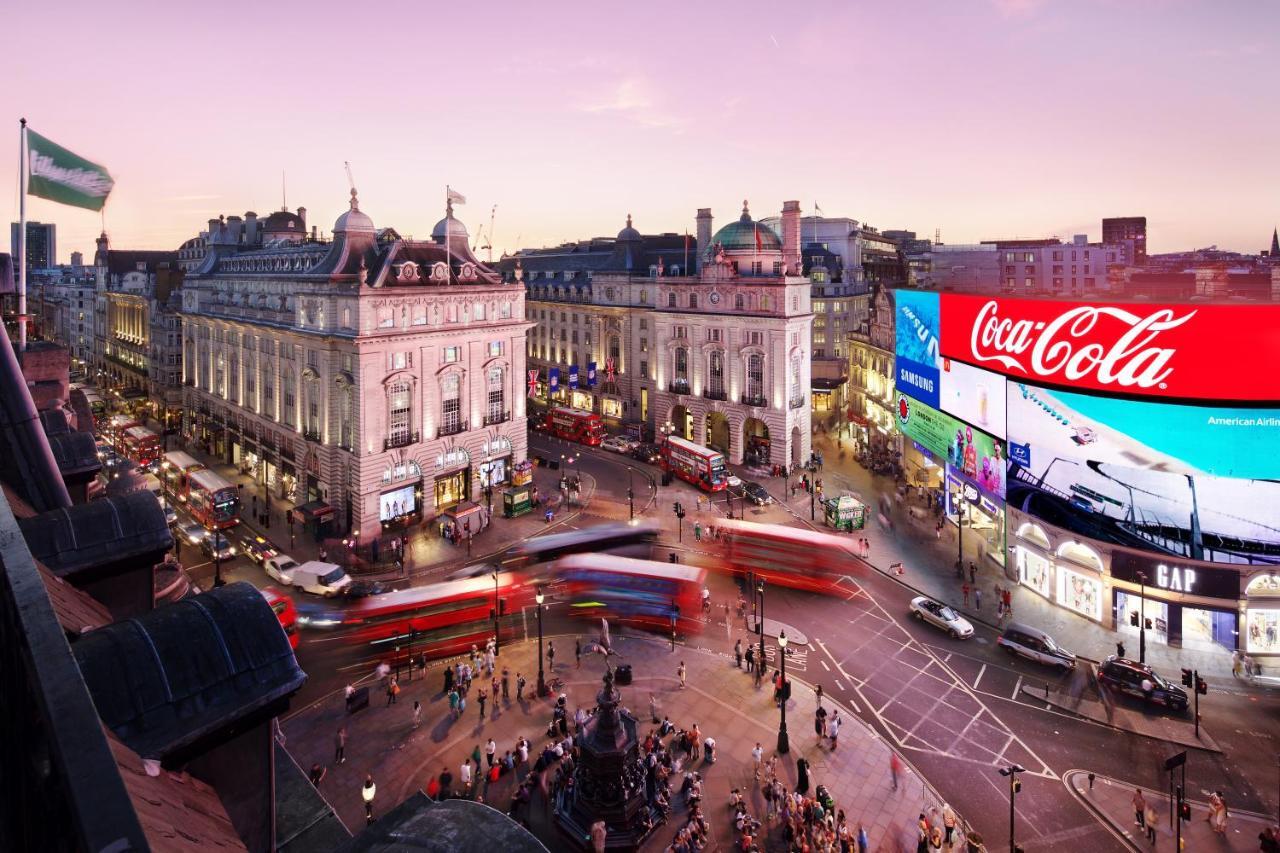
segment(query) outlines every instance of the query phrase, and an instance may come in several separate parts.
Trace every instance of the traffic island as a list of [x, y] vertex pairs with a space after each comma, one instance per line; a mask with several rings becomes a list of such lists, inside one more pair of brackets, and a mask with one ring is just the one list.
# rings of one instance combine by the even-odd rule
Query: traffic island
[[[481, 772], [465, 795], [509, 812], [519, 787], [548, 743], [556, 700], [563, 694], [571, 733], [578, 707], [585, 713], [599, 706], [604, 664], [598, 654], [584, 655], [580, 666], [573, 660], [573, 636], [552, 638], [560, 654], [546, 676], [553, 689], [547, 698], [534, 697], [538, 643], [526, 641], [503, 645], [497, 664], [499, 702], [487, 701], [483, 717], [479, 714], [478, 689], [493, 690], [487, 675], [474, 681], [460, 717], [451, 712], [444, 691], [443, 661], [403, 682], [392, 705], [382, 685], [367, 678], [362, 686], [372, 686], [370, 707], [348, 714], [342, 690], [281, 721], [288, 748], [300, 766], [329, 768], [320, 790], [349, 828], [358, 829], [366, 817], [360, 794], [366, 775], [372, 774], [379, 788], [379, 814], [437, 783], [443, 770], [452, 775], [451, 794], [460, 794], [462, 765], [478, 748]], [[750, 814], [766, 824], [761, 849], [783, 849], [782, 828], [764, 821], [768, 810], [756, 775], [752, 749], [761, 743], [766, 764], [774, 756], [780, 715], [768, 680], [760, 687], [730, 656], [682, 645], [648, 635], [621, 635], [613, 628], [611, 666], [631, 666], [631, 685], [615, 680], [619, 712], [634, 717], [640, 741], [660, 727], [652, 720], [667, 718], [678, 729], [697, 729], [715, 742], [714, 760], [677, 753], [685, 765], [672, 779], [671, 814], [638, 847], [644, 851], [662, 851], [690, 815], [678, 792], [685, 771], [702, 775], [704, 811], [714, 846], [727, 850], [738, 838], [727, 804], [732, 788], [741, 791]], [[823, 784], [854, 832], [861, 821], [874, 849], [914, 848], [917, 840], [916, 821], [921, 812], [940, 822], [944, 803], [900, 754], [895, 789], [890, 746], [850, 711], [823, 699], [830, 714], [838, 709], [843, 727], [836, 748], [814, 733], [817, 694], [796, 680], [786, 710], [792, 729], [789, 754], [776, 756], [778, 779], [789, 791], [798, 788], [804, 758], [806, 791], [811, 796]], [[516, 806], [514, 815], [551, 849], [562, 849], [566, 840], [555, 818], [553, 790], [559, 761], [536, 775], [529, 800]], [[499, 759], [523, 737], [531, 744], [528, 761], [488, 783], [486, 745], [492, 737]], [[345, 763], [335, 764], [335, 736], [346, 725]], [[420, 726], [413, 727], [413, 702], [422, 704]], [[528, 681], [522, 695], [517, 698], [517, 672]], [[502, 670], [509, 672], [507, 697], [502, 699]], [[678, 672], [684, 663], [684, 686]]]
[[1224, 752], [1201, 724], [1197, 737], [1195, 724], [1188, 711], [1186, 717], [1173, 716], [1162, 708], [1148, 712], [1117, 702], [1109, 705], [1068, 691], [1052, 689], [1047, 685], [1024, 685], [1021, 690], [1024, 696], [1104, 725], [1155, 739], [1216, 753]]

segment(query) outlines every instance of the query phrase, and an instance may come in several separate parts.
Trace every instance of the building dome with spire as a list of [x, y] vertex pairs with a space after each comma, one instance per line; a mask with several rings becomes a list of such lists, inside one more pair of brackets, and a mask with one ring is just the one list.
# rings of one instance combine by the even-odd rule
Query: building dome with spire
[[617, 235], [617, 241], [642, 241], [643, 237], [639, 231], [633, 227], [631, 214], [627, 214], [626, 225]]
[[336, 221], [333, 230], [334, 234], [351, 233], [361, 233], [376, 234], [376, 229], [372, 220], [368, 215], [359, 210], [358, 203], [357, 190], [353, 187], [350, 192], [350, 209], [342, 214]]
[[447, 203], [446, 217], [438, 221], [432, 229], [431, 236], [436, 242], [443, 243], [447, 233], [451, 238], [451, 243], [461, 240], [465, 243], [469, 242], [469, 233], [464, 223], [453, 215], [452, 202]]
[[[726, 225], [717, 231], [711, 240], [711, 245], [720, 244], [726, 253], [738, 252], [782, 252], [782, 240], [768, 225], [756, 222], [751, 217], [747, 203], [744, 199], [742, 215], [739, 219]], [[757, 246], [757, 234], [760, 241]]]

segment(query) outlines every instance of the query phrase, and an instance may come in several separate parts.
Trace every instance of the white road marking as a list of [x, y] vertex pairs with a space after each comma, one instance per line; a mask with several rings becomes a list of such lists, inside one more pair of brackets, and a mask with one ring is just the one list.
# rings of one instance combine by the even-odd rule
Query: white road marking
[[843, 691], [846, 689], [842, 682], [838, 679], [836, 679], [835, 682], [839, 690]]
[[1023, 677], [1019, 676], [1012, 693], [1010, 698], [1013, 699], [1017, 698], [1022, 686], [1022, 678]]
[[973, 683], [974, 690], [976, 689], [986, 669], [986, 664], [984, 663], [981, 667]]
[[826, 671], [831, 672], [830, 668], [825, 661], [820, 661], [820, 662]]

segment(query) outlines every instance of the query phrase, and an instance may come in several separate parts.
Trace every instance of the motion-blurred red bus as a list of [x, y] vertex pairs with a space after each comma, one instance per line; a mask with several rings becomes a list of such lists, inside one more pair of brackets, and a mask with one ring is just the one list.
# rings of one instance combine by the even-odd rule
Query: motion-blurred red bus
[[558, 406], [553, 408], [547, 413], [545, 422], [548, 433], [558, 437], [590, 446], [598, 446], [606, 435], [605, 427], [599, 415], [586, 410]]
[[679, 629], [687, 633], [695, 633], [701, 630], [701, 595], [707, 571], [701, 567], [599, 554], [574, 554], [560, 559], [553, 565], [553, 573], [561, 578], [565, 586], [572, 615], [588, 617], [599, 617], [658, 630], [671, 630], [675, 618]]
[[191, 473], [188, 479], [187, 504], [193, 516], [210, 530], [231, 528], [239, 523], [239, 491], [236, 486], [212, 470], [202, 469]]
[[122, 442], [124, 455], [133, 461], [141, 468], [148, 468], [159, 460], [161, 453], [161, 438], [158, 434], [146, 427], [138, 425], [130, 427], [124, 431]]
[[856, 564], [850, 539], [803, 528], [736, 520], [716, 521], [717, 532], [725, 543], [725, 557], [728, 569], [737, 575], [745, 575], [749, 570], [767, 583], [814, 591], [829, 591], [840, 576], [850, 574]]
[[[368, 645], [380, 660], [407, 662], [410, 656], [445, 657], [467, 651], [473, 644], [481, 648], [493, 635], [495, 601], [502, 613], [513, 613], [534, 600], [534, 588], [512, 572], [500, 572], [496, 584], [492, 575], [487, 573], [470, 578], [375, 595], [360, 599], [350, 607], [329, 617], [307, 617], [308, 625], [343, 629], [349, 642]], [[516, 629], [511, 619], [503, 619], [501, 639], [512, 637]]]
[[288, 595], [273, 587], [266, 587], [259, 590], [275, 612], [289, 640], [291, 647], [296, 651], [299, 641], [297, 630], [297, 612], [292, 600]]
[[206, 466], [184, 451], [168, 451], [161, 458], [159, 475], [165, 489], [181, 501], [186, 502], [190, 486], [190, 475]]
[[723, 454], [679, 437], [671, 436], [660, 447], [661, 465], [664, 471], [668, 471], [707, 492], [721, 491], [726, 488], [728, 475]]

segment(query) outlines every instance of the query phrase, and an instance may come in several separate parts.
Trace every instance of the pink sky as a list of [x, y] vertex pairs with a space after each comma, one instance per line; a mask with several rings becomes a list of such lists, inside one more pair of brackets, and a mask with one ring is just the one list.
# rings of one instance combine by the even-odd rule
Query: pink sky
[[[110, 170], [118, 183], [106, 210], [106, 226], [116, 247], [175, 248], [212, 216], [278, 209], [282, 169], [288, 173], [288, 204], [309, 207], [309, 221], [327, 230], [346, 204], [345, 160], [351, 161], [362, 204], [376, 224], [423, 237], [441, 215], [446, 182], [468, 196], [459, 212], [474, 236], [497, 203], [495, 251], [617, 232], [629, 211], [643, 232], [693, 230], [694, 209], [709, 205], [721, 225], [749, 198], [756, 216], [776, 214], [785, 198], [884, 228], [909, 228], [954, 244], [999, 237], [1087, 234], [1097, 240], [1103, 216], [1145, 214], [1153, 252], [1212, 245], [1251, 252], [1265, 247], [1278, 218], [1280, 7], [1268, 2], [924, 2], [484, 3], [201, 4], [75, 2], [11, 5], [5, 13], [11, 48], [0, 54], [1, 114], [13, 122], [0, 143], [6, 221], [17, 219], [17, 120]], [[91, 253], [99, 215], [33, 199], [29, 217], [58, 223], [60, 261], [76, 249]]]

